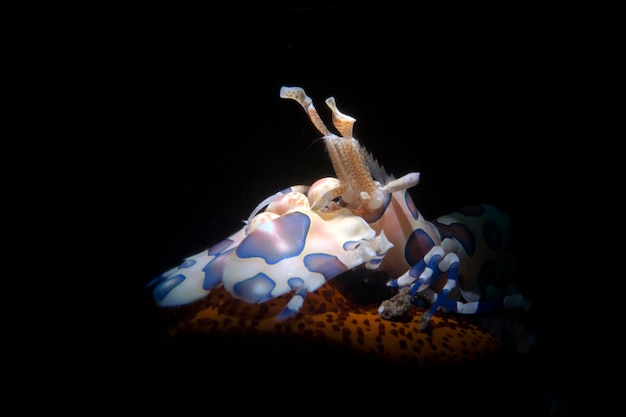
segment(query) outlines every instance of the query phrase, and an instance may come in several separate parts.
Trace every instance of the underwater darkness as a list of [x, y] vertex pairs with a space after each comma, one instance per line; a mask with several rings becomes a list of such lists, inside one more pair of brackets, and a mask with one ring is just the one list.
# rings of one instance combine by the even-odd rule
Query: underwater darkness
[[[419, 411], [477, 409], [491, 415], [565, 415], [572, 393], [563, 387], [570, 378], [570, 364], [562, 353], [571, 348], [574, 325], [561, 318], [561, 299], [569, 293], [544, 236], [554, 215], [553, 159], [546, 147], [556, 128], [545, 123], [554, 119], [559, 87], [557, 61], [546, 22], [511, 18], [474, 24], [462, 19], [437, 23], [422, 15], [394, 25], [406, 10], [364, 10], [359, 18], [348, 6], [309, 7], [273, 6], [267, 18], [246, 20], [233, 7], [220, 5], [199, 17], [186, 15], [120, 19], [86, 22], [65, 35], [55, 59], [72, 70], [63, 73], [64, 93], [74, 99], [67, 136], [75, 139], [72, 162], [59, 168], [65, 188], [58, 193], [72, 201], [60, 220], [75, 246], [71, 256], [80, 267], [64, 272], [72, 275], [59, 332], [65, 352], [53, 366], [61, 366], [73, 382], [70, 391], [103, 406], [125, 398], [136, 404], [171, 404], [179, 396], [198, 395], [196, 402], [217, 407], [225, 395], [242, 394], [241, 409], [267, 409], [270, 395], [280, 397], [275, 409], [296, 403], [303, 409], [324, 410], [334, 400], [344, 401], [355, 411], [380, 403]], [[319, 345], [310, 346], [277, 337], [189, 337], [173, 341], [163, 337], [159, 312], [144, 285], [163, 272], [235, 232], [259, 201], [283, 188], [334, 174], [318, 134], [298, 104], [278, 97], [281, 85], [304, 87], [328, 126], [332, 124], [324, 100], [333, 95], [341, 111], [356, 118], [355, 137], [395, 176], [420, 171], [421, 181], [411, 192], [417, 206], [428, 220], [467, 204], [483, 202], [500, 205], [512, 215], [516, 258], [524, 292], [533, 304], [531, 319], [538, 341], [526, 355], [506, 354], [480, 364], [440, 369], [409, 369]], [[92, 387], [102, 379], [113, 381], [104, 391]], [[149, 390], [149, 398], [136, 396], [138, 387]], [[255, 22], [260, 28], [243, 32]], [[393, 29], [381, 29], [385, 20]]]

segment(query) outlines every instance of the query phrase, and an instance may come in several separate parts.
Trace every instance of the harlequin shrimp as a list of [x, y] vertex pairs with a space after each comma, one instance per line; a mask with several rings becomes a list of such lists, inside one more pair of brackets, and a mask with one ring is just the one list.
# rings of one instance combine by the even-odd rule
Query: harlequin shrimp
[[157, 304], [164, 307], [188, 304], [202, 299], [218, 288], [223, 288], [234, 298], [250, 304], [261, 304], [288, 294], [289, 300], [274, 318], [278, 321], [294, 318], [301, 310], [307, 296], [335, 277], [347, 271], [359, 269], [384, 274], [388, 277], [386, 285], [396, 290], [396, 295], [380, 304], [377, 312], [384, 320], [396, 320], [406, 314], [410, 306], [425, 303], [428, 307], [421, 315], [419, 330], [427, 329], [436, 311], [471, 315], [513, 308], [529, 308], [529, 302], [520, 294], [508, 294], [495, 290], [506, 285], [506, 279], [512, 268], [512, 259], [508, 251], [510, 221], [507, 214], [488, 204], [471, 206], [429, 221], [421, 215], [408, 191], [419, 183], [420, 175], [414, 171], [398, 178], [387, 173], [353, 135], [354, 118], [340, 112], [332, 96], [325, 101], [332, 113], [332, 122], [339, 135], [330, 131], [319, 115], [310, 97], [300, 87], [281, 87], [280, 97], [298, 102], [321, 135], [337, 177], [322, 178], [310, 185], [293, 185], [268, 197], [256, 206], [240, 230], [204, 251], [184, 259], [181, 264], [167, 271], [148, 283]]

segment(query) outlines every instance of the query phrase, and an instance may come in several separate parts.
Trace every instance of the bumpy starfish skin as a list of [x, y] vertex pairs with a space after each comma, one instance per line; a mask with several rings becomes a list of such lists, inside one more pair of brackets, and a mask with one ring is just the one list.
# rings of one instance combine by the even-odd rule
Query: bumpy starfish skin
[[291, 335], [305, 340], [318, 341], [354, 350], [360, 353], [395, 362], [423, 365], [443, 365], [468, 363], [482, 359], [499, 351], [503, 343], [486, 330], [471, 323], [466, 317], [454, 315], [436, 314], [431, 318], [431, 324], [427, 330], [419, 332], [421, 309], [412, 307], [405, 320], [391, 321], [382, 319], [378, 312], [378, 304], [363, 306], [349, 300], [338, 288], [339, 279], [328, 282], [307, 297], [300, 314], [288, 321], [276, 321], [275, 317], [289, 300], [288, 295], [260, 304], [249, 304], [231, 297], [223, 288], [216, 289], [206, 298], [180, 311], [185, 317], [177, 317], [173, 325], [166, 330], [169, 336], [201, 334]]

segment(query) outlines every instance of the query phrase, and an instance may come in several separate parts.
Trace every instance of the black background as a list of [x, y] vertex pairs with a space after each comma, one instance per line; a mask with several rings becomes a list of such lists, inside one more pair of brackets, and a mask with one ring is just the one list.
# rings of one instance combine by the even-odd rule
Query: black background
[[[289, 4], [264, 7], [214, 5], [201, 9], [90, 10], [59, 24], [39, 40], [42, 65], [49, 69], [42, 83], [43, 106], [56, 109], [49, 126], [54, 135], [51, 181], [56, 232], [72, 245], [62, 256], [63, 309], [55, 324], [55, 343], [67, 347], [57, 360], [74, 383], [67, 389], [99, 404], [132, 398], [137, 405], [172, 404], [179, 396], [198, 395], [196, 402], [212, 407], [232, 406], [223, 396], [241, 392], [243, 404], [257, 411], [245, 398], [255, 393], [259, 411], [283, 409], [294, 399], [302, 409], [327, 407], [330, 401], [344, 401], [356, 411], [371, 404], [405, 405], [416, 412], [431, 408], [494, 411], [503, 409], [547, 415], [552, 404], [568, 404], [570, 393], [564, 387], [572, 368], [562, 353], [575, 344], [570, 325], [560, 318], [565, 281], [546, 236], [555, 235], [559, 213], [553, 203], [570, 204], [560, 191], [563, 183], [555, 167], [564, 126], [575, 122], [565, 109], [576, 94], [570, 89], [572, 51], [580, 41], [558, 12], [530, 10], [443, 10], [435, 13], [399, 5], [361, 6], [343, 3], [328, 5]], [[511, 212], [519, 266], [538, 328], [538, 344], [527, 357], [510, 357], [490, 369], [447, 369], [440, 372], [387, 368], [383, 364], [322, 362], [307, 350], [284, 356], [258, 345], [216, 348], [202, 345], [173, 352], [153, 341], [155, 308], [144, 285], [155, 276], [238, 230], [258, 201], [289, 185], [311, 182], [333, 172], [317, 133], [297, 103], [278, 98], [281, 85], [303, 86], [330, 127], [330, 117], [323, 100], [334, 95], [341, 111], [356, 118], [355, 135], [386, 169], [398, 177], [412, 171], [421, 172], [421, 182], [412, 192], [417, 206], [428, 219], [470, 203], [492, 202]], [[231, 349], [257, 352], [237, 365], [234, 354], [219, 355]], [[139, 386], [151, 390], [148, 395], [134, 396]], [[104, 390], [97, 384], [103, 380], [114, 381]], [[161, 357], [173, 367], [163, 372]], [[334, 354], [320, 352], [320, 359]]]

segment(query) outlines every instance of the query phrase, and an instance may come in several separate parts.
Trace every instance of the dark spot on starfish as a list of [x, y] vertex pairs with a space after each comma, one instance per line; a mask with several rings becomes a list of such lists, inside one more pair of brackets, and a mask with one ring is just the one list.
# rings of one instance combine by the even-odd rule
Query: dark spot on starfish
[[363, 330], [360, 328], [358, 328], [357, 331], [357, 343], [360, 345], [364, 345], [365, 340], [365, 336]]

